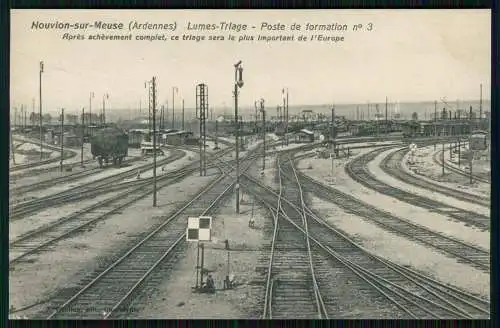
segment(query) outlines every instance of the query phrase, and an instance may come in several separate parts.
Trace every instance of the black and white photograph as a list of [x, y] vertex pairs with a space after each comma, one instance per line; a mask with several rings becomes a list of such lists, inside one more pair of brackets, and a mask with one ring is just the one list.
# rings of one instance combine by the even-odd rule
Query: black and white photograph
[[490, 319], [491, 10], [100, 10], [15, 9], [10, 12], [9, 261], [9, 318], [18, 320], [117, 319]]

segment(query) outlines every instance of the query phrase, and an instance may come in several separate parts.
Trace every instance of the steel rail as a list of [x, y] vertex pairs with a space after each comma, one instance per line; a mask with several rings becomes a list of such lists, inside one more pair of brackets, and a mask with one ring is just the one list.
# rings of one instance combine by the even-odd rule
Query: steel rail
[[[413, 270], [398, 265], [377, 255], [361, 246], [339, 231], [327, 224], [316, 216], [313, 212], [308, 209], [309, 215], [314, 221], [323, 226], [352, 245], [358, 248], [371, 257], [380, 261], [388, 265], [393, 269], [399, 272], [408, 279], [415, 281], [419, 280], [431, 285], [442, 294], [446, 294], [449, 297], [468, 305], [482, 313], [490, 313], [485, 307], [489, 307], [489, 302], [453, 287], [444, 284]], [[465, 310], [445, 299], [434, 291], [429, 292], [444, 301], [449, 307], [425, 299], [413, 293], [413, 297], [415, 297], [421, 301], [425, 301], [429, 302], [433, 305], [443, 309], [448, 312], [467, 317], [472, 316]], [[277, 197], [277, 193], [265, 186], [259, 181], [247, 175], [245, 175], [250, 181], [264, 189], [269, 193]], [[372, 279], [376, 279], [390, 286], [385, 288], [395, 288], [396, 285], [377, 275], [371, 274]], [[326, 250], [326, 246], [313, 237], [309, 236], [317, 245]], [[286, 199], [282, 199], [297, 210], [301, 210], [296, 205]], [[304, 234], [306, 233], [304, 229], [293, 222], [291, 222], [294, 226]], [[482, 306], [475, 305], [468, 301], [462, 298], [466, 297], [482, 305]], [[258, 197], [264, 202], [271, 206], [270, 202], [268, 198]], [[366, 277], [370, 272], [366, 270], [362, 272]], [[339, 260], [347, 261], [346, 257], [338, 257]], [[252, 189], [247, 187], [254, 195], [258, 196]], [[429, 287], [421, 286], [425, 290], [429, 291]], [[354, 264], [351, 260], [349, 265], [353, 266]], [[410, 291], [403, 289], [404, 292], [411, 293]], [[359, 266], [356, 268], [359, 270]], [[396, 287], [399, 289], [402, 287]]]

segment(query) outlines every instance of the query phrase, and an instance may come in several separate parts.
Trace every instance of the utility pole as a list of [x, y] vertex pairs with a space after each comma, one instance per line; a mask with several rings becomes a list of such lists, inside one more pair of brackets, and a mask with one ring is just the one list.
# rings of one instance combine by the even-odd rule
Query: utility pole
[[153, 117], [153, 207], [157, 207], [157, 197], [156, 172], [156, 158], [157, 154], [156, 143], [156, 92], [156, 79], [154, 76], [152, 79], [152, 109], [151, 109]]
[[216, 117], [215, 124], [215, 148], [218, 148], [218, 121]]
[[266, 138], [265, 119], [266, 113], [264, 108], [264, 104], [265, 100], [261, 98], [260, 103], [260, 112], [262, 113], [263, 125], [262, 134], [263, 132], [263, 157], [262, 168], [263, 172], [265, 170], [266, 154]]
[[105, 99], [109, 99], [109, 95], [107, 93], [103, 95], [103, 125], [107, 124], [106, 123], [105, 105]]
[[94, 98], [94, 92], [90, 92], [89, 97], [89, 125], [92, 125], [92, 98]]
[[151, 81], [146, 81], [144, 85], [147, 89], [148, 91], [148, 130], [150, 136], [151, 134], [151, 96]]
[[470, 106], [469, 119], [469, 126], [470, 124], [469, 132], [470, 136], [469, 137], [469, 160], [470, 158], [469, 165], [469, 170], [470, 182], [471, 186], [473, 182], [473, 175], [472, 177], [473, 167], [472, 169], [473, 163], [473, 156], [474, 154], [471, 145], [471, 138], [470, 138], [472, 135], [472, 106]]
[[85, 122], [84, 118], [85, 112], [83, 107], [82, 109], [82, 116], [81, 120], [82, 124], [82, 138], [81, 143], [82, 141], [81, 148], [81, 167], [84, 167], [83, 161], [84, 143]]
[[40, 139], [40, 160], [44, 159], [43, 158], [43, 154], [42, 150], [43, 146], [43, 139], [42, 118], [42, 76], [44, 64], [43, 61], [40, 61], [39, 80], [39, 119]]
[[26, 129], [27, 125], [27, 106], [24, 106], [23, 104], [24, 114], [24, 126]]
[[12, 159], [13, 165], [16, 165], [15, 158], [15, 149], [12, 136], [12, 128], [10, 125], [9, 129], [10, 141], [10, 146], [12, 154]]
[[15, 107], [14, 110], [14, 127], [17, 127], [18, 123], [17, 121], [18, 121], [17, 107]]
[[389, 129], [388, 122], [388, 98], [386, 95], [385, 110], [385, 134], [387, 134]]
[[[480, 84], [480, 96], [479, 111], [480, 111], [479, 114], [479, 122], [481, 123], [482, 118], [482, 84]], [[480, 123], [480, 127], [481, 125]]]
[[185, 128], [185, 114], [184, 99], [182, 99], [182, 128], [183, 132]]
[[241, 66], [242, 61], [240, 59], [234, 66], [235, 70], [234, 93], [235, 118], [235, 126], [236, 132], [235, 130], [236, 141], [235, 146], [236, 144], [236, 183], [235, 187], [236, 199], [236, 213], [238, 214], [240, 213], [239, 206], [240, 201], [239, 196], [239, 173], [240, 169], [239, 164], [239, 133], [238, 110], [238, 89], [242, 87], [244, 83], [242, 77], [243, 68]]
[[164, 105], [162, 105], [161, 108], [160, 115], [159, 130], [163, 130], [164, 128], [163, 124], [164, 112]]
[[441, 156], [442, 166], [442, 174], [444, 177], [445, 173], [445, 158], [444, 153], [445, 149], [444, 140], [442, 137], [442, 152]]
[[63, 164], [64, 138], [63, 139], [64, 131], [64, 108], [62, 108], [61, 111], [61, 116], [60, 121], [61, 119], [61, 124], [60, 141], [61, 151], [60, 164], [60, 170], [62, 173], [63, 169]]
[[258, 133], [257, 124], [257, 118], [258, 116], [257, 111], [258, 113], [257, 105], [258, 101], [254, 101], [255, 117], [254, 131], [257, 133]]
[[461, 163], [461, 137], [459, 132], [458, 137], [458, 165], [460, 169]]
[[175, 93], [179, 92], [177, 87], [172, 87], [172, 129], [175, 129]]
[[335, 147], [335, 106], [332, 106], [331, 112], [332, 116], [331, 139], [331, 171], [332, 181], [334, 181], [334, 167]]
[[287, 122], [286, 105], [285, 91], [284, 87], [282, 91], [283, 105], [283, 115], [285, 123], [284, 135], [283, 139], [282, 146], [284, 146], [286, 137], [287, 129]]
[[288, 87], [286, 90], [286, 125], [285, 130], [286, 142], [287, 147], [288, 145], [288, 138], [287, 134], [288, 132], [289, 116], [289, 96]]
[[33, 129], [35, 122], [35, 98], [32, 98], [32, 115], [30, 116], [31, 126]]
[[375, 119], [376, 125], [376, 136], [378, 139], [379, 133], [379, 104], [376, 104], [376, 121]]
[[435, 105], [434, 122], [434, 135], [435, 139], [434, 146], [434, 150], [436, 150], [437, 136], [437, 101], [435, 100]]

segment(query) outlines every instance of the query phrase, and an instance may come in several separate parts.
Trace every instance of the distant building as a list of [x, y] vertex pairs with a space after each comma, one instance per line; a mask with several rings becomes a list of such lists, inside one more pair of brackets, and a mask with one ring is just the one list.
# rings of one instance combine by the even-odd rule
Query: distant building
[[310, 142], [314, 142], [314, 132], [311, 131], [306, 129], [301, 129], [296, 135], [295, 140], [297, 143]]
[[193, 134], [192, 132], [182, 131], [175, 131], [177, 132], [172, 132], [164, 134], [164, 137], [166, 144], [173, 145], [181, 145], [189, 143], [188, 140], [193, 138]]

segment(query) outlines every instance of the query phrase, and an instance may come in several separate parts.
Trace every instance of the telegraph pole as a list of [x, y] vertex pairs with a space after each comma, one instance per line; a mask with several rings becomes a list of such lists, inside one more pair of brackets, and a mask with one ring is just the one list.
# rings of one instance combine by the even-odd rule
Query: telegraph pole
[[389, 129], [388, 122], [388, 98], [386, 95], [385, 110], [385, 134], [387, 134]]
[[445, 150], [444, 139], [442, 139], [442, 152], [441, 156], [442, 164], [442, 174], [444, 177], [445, 173], [445, 157], [444, 152]]
[[182, 128], [183, 132], [185, 128], [185, 114], [184, 99], [182, 99]]
[[60, 170], [62, 173], [63, 169], [63, 158], [64, 144], [64, 140], [63, 136], [64, 132], [64, 108], [62, 108], [61, 111], [61, 125], [60, 142], [61, 150], [60, 165]]
[[263, 125], [262, 134], [263, 132], [263, 156], [262, 169], [264, 172], [265, 168], [266, 152], [266, 142], [265, 144], [266, 138], [265, 119], [266, 113], [264, 108], [264, 104], [265, 100], [261, 98], [260, 103], [260, 112], [262, 113]]
[[107, 124], [106, 123], [105, 105], [105, 99], [109, 99], [109, 94], [105, 93], [107, 94], [104, 94], [103, 99], [103, 125]]
[[286, 133], [287, 129], [286, 124], [287, 126], [286, 113], [286, 103], [285, 92], [284, 94], [285, 89], [283, 87], [282, 92], [283, 104], [282, 117], [284, 117], [285, 125], [284, 134], [282, 144], [283, 147], [285, 145]]
[[43, 158], [43, 154], [42, 150], [43, 146], [42, 141], [43, 143], [43, 139], [42, 118], [42, 76], [44, 64], [43, 61], [40, 61], [39, 80], [39, 119], [40, 139], [40, 160], [44, 159]]
[[149, 136], [151, 133], [151, 95], [151, 81], [146, 81], [144, 85], [147, 89], [148, 91], [148, 128]]
[[335, 141], [334, 143], [335, 137], [335, 106], [332, 106], [331, 113], [332, 117], [331, 122], [332, 123], [331, 132], [331, 171], [332, 181], [334, 181], [334, 167], [335, 147]]
[[92, 98], [94, 98], [94, 92], [90, 92], [89, 97], [89, 125], [92, 125]]
[[434, 121], [434, 135], [435, 139], [434, 146], [434, 150], [436, 150], [437, 136], [437, 101], [435, 101], [434, 104], [435, 104]]
[[479, 118], [479, 122], [481, 122], [482, 118], [482, 84], [480, 84], [480, 96], [479, 111], [480, 109]]
[[15, 107], [14, 110], [14, 127], [17, 127], [18, 123], [17, 121], [18, 121], [17, 107]]
[[82, 109], [82, 116], [81, 120], [82, 126], [82, 138], [81, 143], [82, 141], [81, 148], [81, 167], [84, 167], [83, 161], [84, 143], [85, 122], [84, 118], [85, 112], [83, 107]]
[[[35, 98], [32, 98], [32, 115], [31, 117], [30, 115], [31, 126], [33, 129], [35, 122]], [[32, 120], [31, 118], [32, 117]]]
[[164, 128], [163, 124], [164, 112], [164, 105], [161, 106], [160, 115], [159, 130], [163, 130]]
[[257, 120], [258, 114], [257, 115], [258, 110], [257, 105], [258, 101], [254, 101], [255, 117], [254, 130], [257, 134], [258, 133], [257, 129], [258, 130], [257, 126], [258, 118]]
[[175, 93], [179, 92], [177, 87], [172, 87], [172, 129], [175, 129]]
[[[12, 127], [9, 127], [10, 142], [10, 146], [12, 154], [12, 161], [13, 165], [16, 165], [15, 158], [15, 149], [12, 136]], [[12, 120], [11, 121], [12, 123]]]
[[242, 77], [242, 73], [243, 69], [241, 66], [241, 60], [234, 65], [235, 70], [234, 93], [235, 118], [235, 126], [236, 132], [235, 130], [236, 141], [235, 146], [236, 144], [236, 183], [235, 187], [236, 199], [236, 213], [238, 214], [240, 213], [239, 208], [239, 187], [240, 189], [239, 182], [239, 173], [240, 169], [239, 164], [239, 133], [238, 110], [238, 89], [242, 87], [244, 83]]
[[156, 157], [157, 153], [156, 144], [156, 93], [156, 79], [154, 76], [152, 79], [152, 109], [151, 109], [153, 117], [153, 207], [157, 207], [157, 197], [156, 172]]
[[472, 186], [473, 180], [473, 175], [472, 177], [473, 168], [472, 170], [473, 162], [473, 156], [474, 154], [471, 145], [471, 141], [470, 137], [472, 136], [472, 106], [470, 106], [469, 121], [470, 128], [469, 129], [470, 136], [469, 139], [469, 154], [470, 152], [469, 159], [470, 159], [469, 164], [469, 169], [470, 183]]
[[288, 147], [288, 135], [287, 137], [288, 132], [289, 116], [289, 96], [288, 87], [286, 90], [286, 119], [285, 134], [286, 144]]
[[215, 148], [218, 148], [218, 121], [216, 117], [215, 124]]

